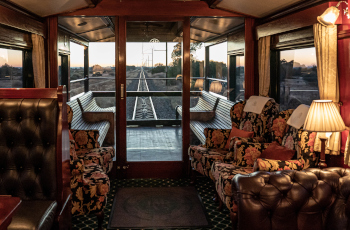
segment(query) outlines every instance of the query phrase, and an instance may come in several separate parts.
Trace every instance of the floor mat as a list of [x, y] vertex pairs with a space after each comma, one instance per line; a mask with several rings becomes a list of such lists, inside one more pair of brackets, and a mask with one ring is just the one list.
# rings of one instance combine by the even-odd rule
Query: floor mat
[[205, 210], [195, 188], [193, 187], [159, 187], [155, 188], [136, 187], [132, 188], [119, 188], [116, 193], [110, 219], [108, 228], [162, 228], [197, 227], [209, 227], [209, 222]]

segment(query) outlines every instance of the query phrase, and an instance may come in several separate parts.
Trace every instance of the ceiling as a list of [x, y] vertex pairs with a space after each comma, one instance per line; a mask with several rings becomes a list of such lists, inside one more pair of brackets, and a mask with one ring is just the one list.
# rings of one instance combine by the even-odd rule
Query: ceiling
[[[60, 26], [68, 30], [90, 42], [111, 42], [115, 41], [114, 26], [114, 17], [59, 17], [58, 22]], [[182, 34], [182, 26], [181, 22], [144, 22], [137, 21], [133, 22], [127, 22], [127, 42], [148, 42], [153, 38], [157, 38], [161, 42], [169, 41], [167, 42], [178, 41]], [[244, 24], [244, 18], [239, 17], [231, 18], [205, 17], [191, 17], [191, 25], [190, 36], [192, 41], [203, 42], [213, 39], [239, 26]]]
[[[261, 18], [271, 14], [279, 12], [280, 10], [288, 8], [288, 7], [302, 2], [306, 2], [309, 0], [221, 0], [217, 1], [209, 0], [202, 0], [210, 3], [215, 1], [217, 8], [239, 13], [256, 17]], [[74, 11], [78, 9], [86, 8], [97, 4], [102, 0], [7, 0], [32, 12], [37, 15], [44, 17], [51, 15]], [[197, 0], [176, 0], [179, 1], [199, 1]], [[173, 0], [163, 0], [165, 5], [167, 1], [175, 1]], [[129, 1], [127, 0], [114, 0], [117, 1]], [[148, 1], [146, 0], [139, 0], [142, 1]]]

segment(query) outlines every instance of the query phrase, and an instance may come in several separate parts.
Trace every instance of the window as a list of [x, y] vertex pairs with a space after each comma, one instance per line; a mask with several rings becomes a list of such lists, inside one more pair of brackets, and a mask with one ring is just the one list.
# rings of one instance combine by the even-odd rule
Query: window
[[90, 42], [89, 45], [89, 91], [115, 91], [115, 42]]
[[230, 55], [230, 86], [229, 99], [234, 102], [241, 101], [245, 99], [245, 91], [244, 70], [244, 56], [234, 55]]
[[23, 65], [23, 51], [19, 50], [14, 50], [2, 48], [0, 48], [0, 88], [22, 88], [23, 86], [23, 73], [22, 69]]
[[191, 78], [191, 91], [200, 91], [204, 89], [204, 68], [205, 52], [205, 48], [202, 43], [197, 42], [195, 43], [191, 43], [191, 48], [190, 46], [191, 52], [191, 74], [190, 72]]
[[209, 91], [227, 97], [227, 46], [227, 42], [226, 42], [218, 44], [209, 47], [209, 72], [208, 76], [209, 82]]
[[279, 92], [280, 110], [295, 109], [301, 104], [311, 105], [312, 101], [319, 98], [318, 82], [317, 77], [316, 56], [315, 47], [309, 48], [292, 50], [280, 51], [279, 66]]
[[84, 92], [84, 46], [74, 43], [75, 42], [70, 42], [70, 97], [72, 97], [81, 93]]

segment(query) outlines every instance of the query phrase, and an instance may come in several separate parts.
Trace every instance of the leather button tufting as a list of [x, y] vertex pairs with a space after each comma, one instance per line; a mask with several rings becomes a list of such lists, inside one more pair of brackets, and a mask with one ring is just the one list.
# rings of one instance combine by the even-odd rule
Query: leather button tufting
[[39, 116], [38, 120], [41, 121], [41, 118]]

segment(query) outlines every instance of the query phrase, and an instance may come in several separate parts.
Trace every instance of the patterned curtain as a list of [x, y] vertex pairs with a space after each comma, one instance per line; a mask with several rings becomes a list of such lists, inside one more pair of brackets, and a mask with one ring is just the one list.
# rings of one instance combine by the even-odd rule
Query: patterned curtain
[[259, 39], [258, 44], [258, 55], [259, 75], [259, 95], [262, 96], [268, 97], [270, 84], [270, 44], [271, 36], [267, 36]]
[[33, 67], [34, 79], [35, 88], [45, 88], [45, 54], [44, 43], [44, 39], [42, 36], [35, 34], [31, 34], [32, 42], [33, 45], [32, 56]]
[[[317, 64], [318, 87], [319, 89], [320, 99], [326, 99], [331, 100], [335, 103], [339, 110], [338, 104], [339, 100], [339, 85], [337, 65], [337, 26], [330, 26], [326, 27], [318, 23], [313, 25], [314, 37], [314, 42], [316, 50]], [[334, 132], [330, 137], [327, 142], [326, 147], [326, 154], [336, 155], [340, 155], [340, 147], [341, 137], [340, 132]], [[321, 148], [321, 144], [319, 138], [316, 138], [315, 143], [315, 150], [320, 152]], [[318, 136], [325, 134], [317, 134]]]

